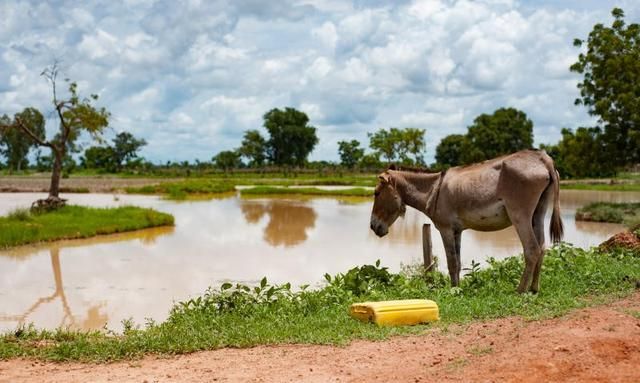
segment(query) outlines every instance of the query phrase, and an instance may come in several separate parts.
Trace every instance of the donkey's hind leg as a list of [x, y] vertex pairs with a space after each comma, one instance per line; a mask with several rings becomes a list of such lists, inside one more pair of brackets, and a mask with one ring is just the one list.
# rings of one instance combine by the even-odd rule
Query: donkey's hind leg
[[534, 269], [530, 291], [536, 294], [539, 290], [539, 278], [544, 256], [545, 241], [544, 228], [544, 220], [547, 208], [548, 200], [552, 189], [548, 186], [542, 195], [534, 213], [532, 220], [533, 229], [540, 248], [541, 253]]
[[520, 283], [517, 289], [518, 293], [524, 293], [528, 291], [531, 285], [535, 269], [541, 255], [541, 249], [533, 227], [533, 215], [536, 205], [528, 206], [524, 206], [521, 201], [509, 198], [505, 198], [505, 203], [510, 220], [515, 228], [523, 247], [525, 266]]

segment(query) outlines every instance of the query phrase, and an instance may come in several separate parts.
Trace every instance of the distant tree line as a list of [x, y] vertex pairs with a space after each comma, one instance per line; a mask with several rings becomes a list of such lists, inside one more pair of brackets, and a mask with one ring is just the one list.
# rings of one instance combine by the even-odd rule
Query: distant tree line
[[[308, 116], [303, 112], [287, 106], [284, 110], [272, 109], [263, 116], [263, 126], [269, 134], [268, 138], [263, 136], [258, 130], [245, 131], [240, 147], [234, 150], [221, 151], [213, 157], [212, 162], [216, 167], [225, 171], [245, 167], [258, 169], [267, 166], [304, 168], [309, 166], [308, 157], [318, 142], [316, 128], [310, 125]], [[423, 151], [425, 146], [424, 129], [410, 128], [393, 128], [383, 129], [368, 134], [371, 153], [366, 153], [358, 140], [342, 141], [338, 142], [338, 153], [340, 157], [340, 165], [349, 169], [377, 169], [384, 166], [381, 157], [388, 163], [395, 162], [424, 165]]]

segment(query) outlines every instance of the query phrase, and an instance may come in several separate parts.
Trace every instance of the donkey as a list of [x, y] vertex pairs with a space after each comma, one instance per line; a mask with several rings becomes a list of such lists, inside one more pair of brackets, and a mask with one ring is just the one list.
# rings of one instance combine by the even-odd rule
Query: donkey
[[553, 242], [561, 241], [563, 234], [563, 225], [560, 214], [559, 197], [559, 175], [550, 156], [539, 150], [525, 150], [471, 165], [455, 167], [436, 173], [415, 169], [401, 170], [393, 166], [379, 175], [379, 181], [374, 193], [375, 197], [371, 217], [370, 226], [377, 236], [382, 237], [388, 233], [389, 228], [405, 211], [405, 205], [409, 205], [428, 216], [440, 233], [445, 249], [448, 269], [452, 286], [458, 286], [461, 267], [460, 253], [461, 233], [467, 229], [482, 231], [496, 231], [514, 225], [523, 247], [525, 266], [517, 291], [521, 293], [528, 291], [535, 293], [539, 290], [539, 277], [544, 254], [544, 218], [548, 204], [553, 196], [553, 209], [549, 231]]

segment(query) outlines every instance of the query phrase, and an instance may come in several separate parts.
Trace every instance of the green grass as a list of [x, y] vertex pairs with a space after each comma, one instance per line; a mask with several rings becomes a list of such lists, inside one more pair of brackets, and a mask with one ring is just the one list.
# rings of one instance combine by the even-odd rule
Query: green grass
[[640, 203], [617, 203], [597, 202], [584, 206], [577, 210], [576, 215], [576, 220], [602, 222], [619, 223], [627, 225], [629, 227], [634, 227], [640, 225]]
[[19, 209], [15, 210], [5, 217], [0, 217], [0, 249], [27, 244], [65, 239], [73, 239], [90, 237], [103, 234], [109, 234], [159, 226], [171, 225], [175, 222], [171, 215], [146, 208], [132, 207], [106, 208], [94, 208], [78, 206], [67, 206], [51, 212], [35, 214], [30, 213], [28, 209]]
[[640, 320], [640, 310], [626, 309], [624, 309], [623, 312], [630, 315], [635, 318]]
[[[226, 193], [235, 191], [235, 185], [256, 184], [263, 182], [268, 182], [278, 186], [268, 185], [264, 185], [242, 190], [242, 194], [249, 195], [282, 194], [311, 195], [344, 196], [368, 196], [372, 195], [372, 191], [362, 188], [353, 188], [341, 190], [326, 190], [312, 187], [298, 188], [288, 188], [282, 186], [292, 186], [296, 184], [289, 180], [251, 180], [251, 183], [245, 179], [240, 180], [236, 179], [232, 181], [225, 179], [201, 178], [203, 179], [192, 179], [146, 186], [140, 187], [130, 187], [125, 189], [126, 193], [137, 194], [162, 194], [171, 199], [184, 199], [190, 196]], [[312, 185], [315, 184], [323, 184], [328, 180], [323, 180], [312, 179], [298, 182], [299, 183]], [[334, 186], [338, 182], [330, 182]]]
[[[137, 358], [145, 354], [176, 354], [223, 347], [247, 347], [263, 344], [298, 343], [315, 344], [345, 344], [354, 339], [381, 339], [400, 334], [422, 333], [436, 325], [446, 329], [449, 324], [497, 318], [516, 315], [531, 320], [559, 316], [572, 309], [608, 302], [635, 292], [635, 281], [640, 279], [640, 254], [620, 251], [604, 254], [595, 249], [589, 250], [560, 246], [549, 250], [544, 262], [541, 278], [541, 292], [536, 295], [514, 293], [523, 268], [521, 256], [499, 261], [491, 260], [489, 266], [482, 270], [475, 268], [462, 281], [459, 288], [449, 288], [447, 277], [439, 273], [423, 274], [418, 268], [396, 274], [378, 265], [366, 265], [335, 276], [326, 276], [324, 287], [293, 289], [287, 284], [272, 287], [265, 278], [258, 286], [233, 285], [229, 283], [208, 290], [203, 296], [179, 303], [173, 307], [167, 320], [161, 323], [148, 323], [140, 328], [127, 320], [122, 334], [72, 331], [68, 330], [40, 331], [28, 326], [0, 336], [0, 359], [25, 357], [55, 360], [106, 361]], [[400, 327], [382, 327], [357, 321], [348, 316], [348, 307], [355, 302], [427, 297], [438, 302], [442, 321], [438, 324]]]
[[183, 199], [190, 195], [217, 194], [222, 193], [233, 192], [235, 188], [234, 184], [210, 179], [192, 179], [180, 181], [140, 187], [130, 187], [125, 189], [126, 192], [132, 194], [163, 194], [170, 199]]
[[373, 195], [373, 191], [362, 188], [338, 189], [330, 190], [315, 188], [291, 188], [267, 186], [258, 186], [256, 187], [241, 190], [241, 195], [309, 195], [332, 196], [359, 196], [368, 197]]
[[604, 184], [577, 183], [576, 183], [561, 183], [561, 189], [570, 190], [584, 190], [607, 191], [640, 191], [640, 183], [626, 183]]

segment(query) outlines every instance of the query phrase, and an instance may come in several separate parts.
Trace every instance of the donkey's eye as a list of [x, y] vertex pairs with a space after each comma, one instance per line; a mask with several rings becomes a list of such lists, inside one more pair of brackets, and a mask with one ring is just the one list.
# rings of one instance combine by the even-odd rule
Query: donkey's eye
[[377, 197], [380, 193], [380, 191], [374, 191], [374, 196], [376, 196]]

